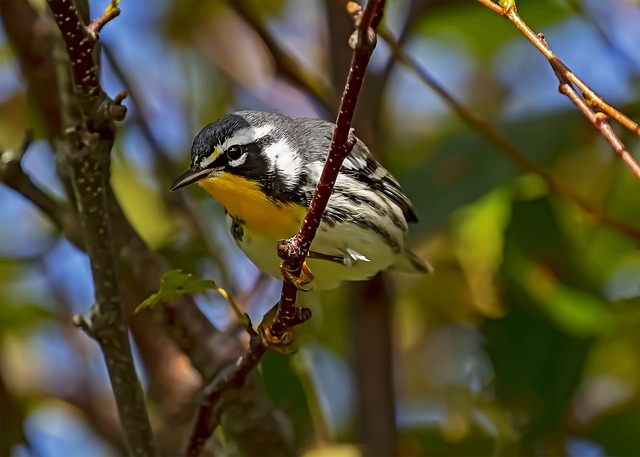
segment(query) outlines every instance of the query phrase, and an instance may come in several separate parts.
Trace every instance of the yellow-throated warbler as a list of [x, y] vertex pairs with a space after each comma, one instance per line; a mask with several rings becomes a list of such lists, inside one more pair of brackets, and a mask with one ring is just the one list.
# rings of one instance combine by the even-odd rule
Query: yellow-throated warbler
[[[191, 154], [191, 168], [172, 184], [172, 191], [196, 182], [225, 207], [230, 232], [236, 243], [260, 270], [281, 278], [280, 261], [276, 251], [277, 241], [293, 236], [297, 232], [312, 198], [326, 159], [335, 125], [323, 120], [293, 117], [258, 111], [241, 111], [226, 116], [204, 127], [194, 139]], [[408, 223], [417, 221], [411, 203], [394, 177], [375, 160], [363, 142], [359, 139], [342, 166], [306, 263], [313, 273], [304, 282], [317, 289], [331, 289], [344, 280], [364, 280], [383, 270], [391, 268], [406, 272], [427, 273], [431, 268], [405, 247]]]

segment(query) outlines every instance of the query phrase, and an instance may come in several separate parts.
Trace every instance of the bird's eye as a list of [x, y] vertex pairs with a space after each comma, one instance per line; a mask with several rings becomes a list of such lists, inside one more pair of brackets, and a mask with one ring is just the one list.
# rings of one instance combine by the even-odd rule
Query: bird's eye
[[240, 146], [234, 145], [228, 148], [226, 152], [227, 156], [229, 160], [236, 160], [240, 158], [242, 154], [242, 150]]

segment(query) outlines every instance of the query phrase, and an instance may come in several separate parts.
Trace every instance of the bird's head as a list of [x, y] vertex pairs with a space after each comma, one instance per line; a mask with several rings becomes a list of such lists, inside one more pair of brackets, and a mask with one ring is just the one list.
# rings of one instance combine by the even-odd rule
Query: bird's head
[[279, 153], [292, 153], [286, 150], [288, 144], [279, 141], [274, 135], [274, 125], [268, 122], [268, 118], [257, 112], [230, 114], [204, 127], [195, 137], [191, 150], [191, 165], [189, 169], [174, 181], [171, 187], [172, 191], [206, 179], [215, 179], [228, 173], [258, 183], [268, 179], [273, 178], [275, 165], [271, 158], [274, 147], [278, 148]]

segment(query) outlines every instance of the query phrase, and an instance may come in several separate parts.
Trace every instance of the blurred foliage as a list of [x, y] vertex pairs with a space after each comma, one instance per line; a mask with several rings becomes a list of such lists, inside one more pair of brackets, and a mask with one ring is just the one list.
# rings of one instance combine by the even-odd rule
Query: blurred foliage
[[[389, 50], [380, 42], [366, 84], [385, 83], [364, 95], [381, 100], [379, 113], [359, 110], [355, 127], [398, 179], [416, 206], [420, 221], [411, 231], [411, 246], [436, 269], [429, 277], [391, 276], [399, 455], [529, 455], [640, 456], [640, 254], [638, 242], [601, 223], [547, 187], [541, 178], [522, 170], [463, 123], [405, 68], [394, 62], [386, 80], [382, 76]], [[172, 270], [154, 302], [170, 300], [176, 295], [224, 286], [256, 323], [277, 299], [278, 286], [260, 276], [227, 235], [222, 209], [196, 188], [169, 195], [168, 184], [188, 166], [190, 141], [200, 126], [236, 109], [263, 109], [294, 115], [322, 116], [322, 104], [285, 74], [258, 33], [225, 1], [166, 0], [122, 3], [122, 15], [100, 32], [117, 65], [103, 58], [103, 84], [111, 95], [125, 89], [132, 93], [114, 152], [112, 186], [128, 217], [142, 237], [174, 266], [195, 273], [191, 278]], [[70, 325], [70, 316], [90, 306], [93, 292], [86, 257], [69, 244], [28, 201], [4, 185], [0, 190], [0, 455], [116, 455], [122, 448], [110, 421], [113, 404], [96, 345]], [[557, 82], [547, 63], [509, 23], [474, 1], [395, 0], [388, 2], [385, 24], [398, 37], [406, 26], [404, 45], [463, 104], [485, 118], [526, 156], [609, 216], [640, 228], [640, 185], [590, 124], [557, 91]], [[356, 384], [350, 362], [355, 356], [350, 338], [347, 288], [307, 298], [315, 317], [298, 331], [301, 351], [292, 358], [270, 352], [260, 367], [267, 395], [292, 421], [297, 446], [305, 456], [360, 455], [354, 401]], [[592, 88], [636, 120], [640, 119], [640, 5], [630, 0], [520, 1], [517, 6], [523, 18]], [[324, 1], [244, 1], [245, 6], [301, 73], [340, 92], [342, 82], [332, 82], [331, 61], [347, 46], [334, 36], [348, 36], [351, 30], [336, 30]], [[28, 128], [40, 130], [17, 57], [0, 28], [0, 148], [16, 149]], [[22, 165], [34, 181], [57, 199], [64, 195], [49, 146], [41, 139], [28, 150]], [[156, 382], [172, 387], [186, 371], [180, 363], [153, 372], [150, 361], [164, 358], [139, 346], [145, 386], [151, 390]], [[198, 303], [217, 326], [228, 330], [236, 322], [226, 301], [200, 294]], [[631, 152], [639, 157], [639, 138], [619, 132]], [[150, 410], [154, 421], [162, 421], [161, 411], [180, 409], [170, 404]], [[108, 0], [90, 1], [94, 15], [106, 7]]]
[[[180, 295], [201, 293], [207, 290], [214, 290], [219, 291], [221, 290], [214, 281], [201, 279], [191, 274], [184, 273], [180, 270], [171, 270], [163, 274], [160, 283], [160, 287], [158, 291], [147, 298], [136, 308], [136, 313], [148, 308], [150, 309], [158, 305], [174, 302]], [[224, 292], [225, 297], [227, 292]]]

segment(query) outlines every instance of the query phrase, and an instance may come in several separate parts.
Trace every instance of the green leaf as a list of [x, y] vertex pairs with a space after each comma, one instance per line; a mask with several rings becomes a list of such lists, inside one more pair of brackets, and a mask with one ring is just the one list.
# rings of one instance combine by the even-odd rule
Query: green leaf
[[135, 311], [136, 313], [144, 309], [150, 309], [161, 303], [167, 303], [173, 301], [183, 295], [203, 292], [209, 290], [216, 290], [228, 299], [228, 294], [213, 281], [201, 279], [196, 277], [192, 274], [183, 273], [181, 269], [177, 269], [166, 272], [162, 277], [160, 281], [160, 290], [150, 296], [139, 305]]

